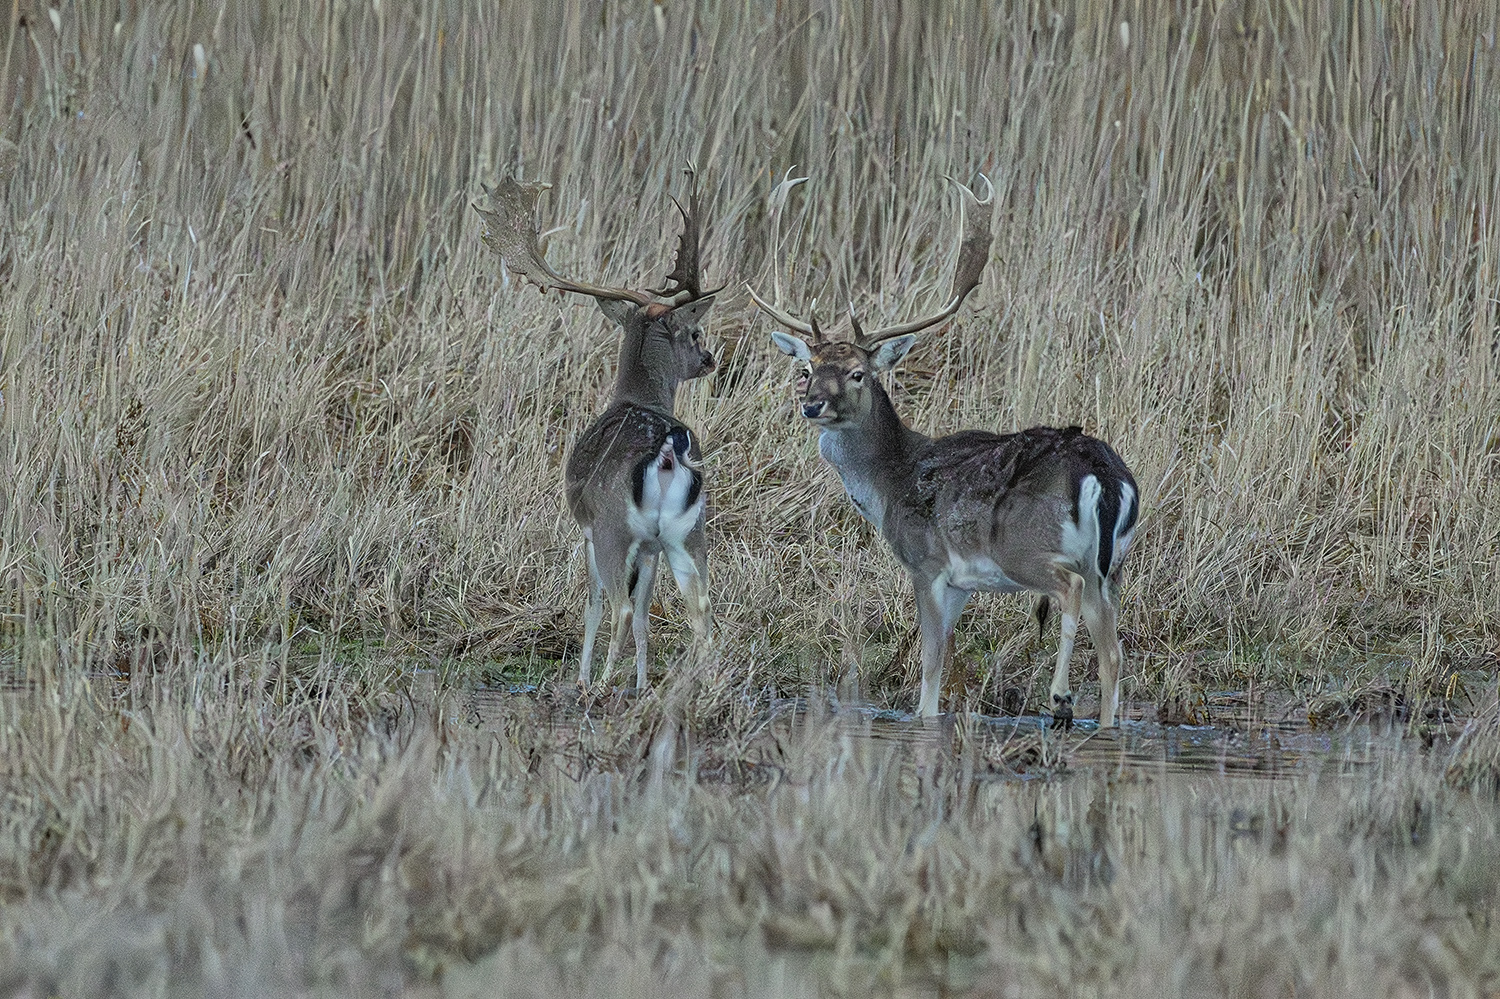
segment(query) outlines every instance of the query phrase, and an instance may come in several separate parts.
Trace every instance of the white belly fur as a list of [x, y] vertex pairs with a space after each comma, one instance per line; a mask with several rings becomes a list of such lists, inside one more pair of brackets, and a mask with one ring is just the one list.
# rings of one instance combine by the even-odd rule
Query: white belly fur
[[978, 555], [965, 558], [950, 551], [948, 566], [944, 574], [947, 585], [970, 592], [978, 590], [1009, 593], [1022, 591], [1028, 588], [1010, 579], [996, 562], [987, 556]]

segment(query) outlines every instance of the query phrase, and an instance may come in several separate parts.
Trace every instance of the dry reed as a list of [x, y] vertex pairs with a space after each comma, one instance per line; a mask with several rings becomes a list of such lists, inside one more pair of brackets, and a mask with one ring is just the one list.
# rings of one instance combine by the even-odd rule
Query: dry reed
[[[767, 706], [855, 672], [880, 702], [909, 705], [910, 597], [892, 560], [851, 509], [788, 405], [788, 374], [738, 284], [779, 272], [792, 302], [844, 300], [890, 320], [930, 305], [943, 288], [953, 222], [941, 175], [987, 171], [998, 187], [995, 256], [970, 305], [897, 373], [897, 405], [924, 431], [1077, 422], [1117, 446], [1146, 490], [1146, 515], [1123, 600], [1129, 697], [1157, 699], [1186, 687], [1275, 685], [1300, 695], [1381, 679], [1414, 700], [1480, 700], [1493, 689], [1500, 601], [1500, 342], [1497, 324], [1497, 15], [1482, 4], [1100, 2], [971, 4], [302, 3], [13, 6], [0, 84], [0, 515], [0, 656], [16, 690], [1, 694], [0, 949], [11, 991], [52, 992], [465, 991], [469, 975], [532, 976], [536, 992], [761, 994], [943, 980], [993, 990], [1078, 987], [1340, 991], [1494, 988], [1494, 718], [1477, 720], [1447, 789], [1429, 766], [1252, 792], [1215, 786], [1206, 805], [1163, 785], [1123, 805], [1103, 778], [981, 792], [952, 772], [889, 799], [837, 740], [813, 732], [787, 750], [807, 772], [769, 792], [729, 792], [698, 779], [691, 747], [713, 744], [729, 773], [754, 765]], [[593, 308], [508, 283], [478, 239], [469, 199], [506, 169], [550, 180], [558, 268], [619, 283], [659, 281], [670, 256], [680, 164], [702, 168], [710, 278], [731, 282], [709, 324], [725, 363], [679, 402], [707, 446], [718, 658], [699, 671], [679, 666], [663, 627], [662, 700], [603, 713], [597, 733], [540, 724], [520, 705], [495, 734], [470, 736], [452, 694], [479, 679], [556, 678], [577, 648], [585, 571], [560, 500], [561, 458], [606, 395], [616, 334]], [[1045, 665], [1018, 600], [977, 600], [959, 652], [991, 686], [1030, 688]], [[1095, 799], [1109, 819], [1053, 861], [1028, 854], [1034, 813], [1080, 834]], [[790, 200], [783, 258], [770, 260], [766, 194], [793, 164], [814, 178]], [[1289, 836], [1229, 837], [1226, 817], [1247, 807]], [[1113, 878], [1076, 875], [1105, 854]], [[652, 777], [651, 748], [680, 747]], [[429, 698], [416, 669], [442, 677]]]

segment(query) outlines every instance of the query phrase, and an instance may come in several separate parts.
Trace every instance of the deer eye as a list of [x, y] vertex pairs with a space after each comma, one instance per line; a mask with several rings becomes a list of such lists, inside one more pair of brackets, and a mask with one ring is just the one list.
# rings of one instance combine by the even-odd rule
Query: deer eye
[[857, 384], [862, 382], [864, 380], [865, 374], [863, 370], [857, 370], [852, 372], [849, 377], [851, 381]]

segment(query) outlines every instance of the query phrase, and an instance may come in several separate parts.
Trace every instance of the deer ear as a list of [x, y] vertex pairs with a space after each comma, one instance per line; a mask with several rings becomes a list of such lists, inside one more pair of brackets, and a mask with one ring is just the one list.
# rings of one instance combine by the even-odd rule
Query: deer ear
[[596, 300], [599, 308], [607, 317], [617, 324], [623, 327], [629, 318], [638, 311], [640, 307], [631, 302], [618, 300], [601, 298]]
[[912, 333], [890, 338], [880, 343], [875, 349], [871, 357], [871, 365], [876, 372], [882, 372], [891, 368], [906, 356], [916, 341], [916, 334]]
[[790, 334], [774, 330], [771, 334], [771, 338], [776, 347], [785, 354], [801, 361], [810, 361], [811, 355], [808, 345], [802, 340]]
[[668, 315], [668, 320], [675, 328], [689, 328], [701, 325], [709, 310], [715, 302], [715, 298], [711, 295], [684, 304], [671, 309]]

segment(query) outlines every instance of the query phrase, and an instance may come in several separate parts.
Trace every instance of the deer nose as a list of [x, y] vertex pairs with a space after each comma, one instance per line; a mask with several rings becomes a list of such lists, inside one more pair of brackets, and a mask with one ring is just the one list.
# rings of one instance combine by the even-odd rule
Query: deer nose
[[802, 413], [805, 418], [814, 419], [820, 416], [826, 404], [823, 401], [804, 403], [802, 407]]

